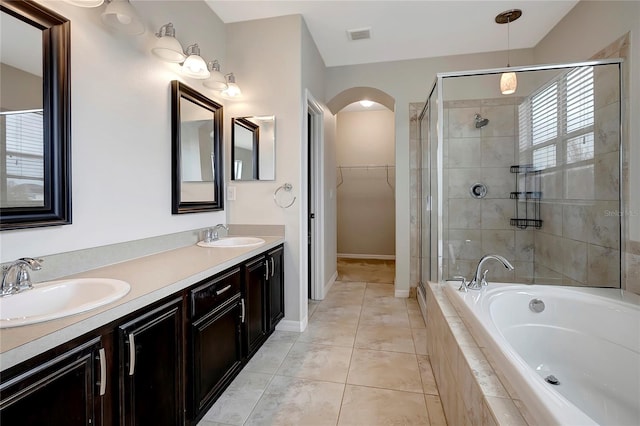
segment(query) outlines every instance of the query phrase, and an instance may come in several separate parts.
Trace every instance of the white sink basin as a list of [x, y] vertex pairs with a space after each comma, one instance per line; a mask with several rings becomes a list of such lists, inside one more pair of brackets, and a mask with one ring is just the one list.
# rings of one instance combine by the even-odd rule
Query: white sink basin
[[97, 308], [117, 300], [125, 296], [130, 291], [130, 285], [126, 282], [120, 280], [97, 278], [84, 278], [44, 282], [35, 284], [33, 290], [27, 290], [17, 294], [6, 296], [0, 298], [0, 328], [14, 327], [51, 320], [75, 314]]
[[223, 238], [209, 242], [201, 241], [197, 243], [198, 246], [205, 247], [222, 247], [231, 248], [244, 247], [257, 246], [266, 242], [264, 239], [255, 237], [227, 237]]

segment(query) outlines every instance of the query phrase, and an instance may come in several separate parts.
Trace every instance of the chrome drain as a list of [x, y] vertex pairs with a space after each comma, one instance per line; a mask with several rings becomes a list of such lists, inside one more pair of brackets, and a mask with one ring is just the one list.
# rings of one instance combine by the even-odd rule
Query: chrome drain
[[546, 382], [553, 385], [559, 385], [560, 383], [560, 382], [554, 375], [550, 375], [545, 378], [545, 380]]
[[543, 301], [541, 299], [533, 298], [529, 303], [529, 309], [534, 312], [536, 313], [540, 313], [545, 310], [545, 305]]

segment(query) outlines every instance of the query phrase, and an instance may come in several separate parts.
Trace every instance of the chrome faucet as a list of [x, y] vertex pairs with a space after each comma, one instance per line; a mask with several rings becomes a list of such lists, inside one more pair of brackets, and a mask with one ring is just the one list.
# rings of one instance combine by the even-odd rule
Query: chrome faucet
[[16, 293], [33, 288], [29, 272], [29, 270], [40, 270], [42, 259], [26, 258], [22, 258], [15, 261], [8, 266], [2, 266], [2, 281], [0, 287], [0, 297]]
[[505, 268], [509, 270], [514, 270], [514, 268], [508, 260], [502, 256], [498, 255], [494, 255], [490, 254], [482, 257], [477, 266], [473, 279], [465, 286], [468, 288], [478, 290], [487, 285], [486, 276], [488, 269], [482, 272], [482, 267], [485, 261], [492, 259], [496, 260], [502, 263]]
[[227, 232], [228, 233], [229, 231], [229, 229], [226, 225], [222, 224], [218, 224], [213, 227], [212, 230], [212, 240], [218, 240], [219, 238], [218, 231], [220, 228], [224, 228]]

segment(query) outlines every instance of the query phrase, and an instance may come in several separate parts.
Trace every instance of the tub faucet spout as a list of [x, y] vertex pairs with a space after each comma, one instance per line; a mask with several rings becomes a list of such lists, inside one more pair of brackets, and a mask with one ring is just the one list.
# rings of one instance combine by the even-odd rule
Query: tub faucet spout
[[484, 262], [491, 259], [496, 260], [502, 263], [505, 268], [509, 270], [514, 270], [514, 268], [508, 260], [502, 256], [490, 254], [482, 257], [477, 266], [474, 276], [472, 280], [467, 286], [469, 288], [478, 290], [487, 285], [486, 276], [488, 269], [483, 270], [483, 266]]

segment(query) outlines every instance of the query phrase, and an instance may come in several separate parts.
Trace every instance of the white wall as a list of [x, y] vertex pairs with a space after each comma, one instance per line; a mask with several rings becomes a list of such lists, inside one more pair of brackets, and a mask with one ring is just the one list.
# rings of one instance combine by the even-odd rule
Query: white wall
[[102, 25], [99, 16], [101, 9], [84, 9], [59, 1], [41, 1], [48, 7], [71, 20], [72, 190], [72, 225], [1, 232], [0, 237], [0, 261], [4, 262], [25, 256], [40, 256], [183, 231], [225, 222], [225, 212], [171, 215], [171, 184], [170, 81], [176, 78], [199, 90], [205, 91], [196, 81], [181, 78], [175, 65], [163, 63], [150, 54], [149, 47], [154, 38], [153, 34], [161, 25], [171, 21], [183, 46], [197, 41], [206, 59], [218, 58], [225, 68], [225, 38], [224, 23], [202, 2], [133, 1], [147, 27], [145, 35], [131, 38], [113, 34]]
[[367, 111], [342, 111], [337, 114], [337, 141], [336, 148], [338, 165], [348, 167], [342, 169], [342, 182], [337, 189], [338, 201], [337, 209], [338, 221], [338, 253], [377, 256], [394, 256], [395, 252], [395, 168], [349, 168], [348, 166], [375, 165], [382, 166], [395, 164], [395, 142], [394, 113], [386, 109]]
[[629, 216], [628, 234], [631, 240], [640, 242], [640, 193], [637, 189], [637, 184], [640, 180], [640, 121], [636, 119], [640, 113], [640, 1], [580, 1], [534, 49], [534, 60], [539, 63], [578, 61], [586, 60], [631, 30], [631, 49], [629, 53], [629, 75], [624, 75], [624, 83], [629, 89], [629, 103], [626, 107], [630, 134], [629, 172], [630, 198], [627, 210], [636, 214]]
[[[318, 184], [318, 193], [320, 200], [316, 213], [316, 220], [320, 222], [322, 230], [320, 237], [324, 251], [321, 257], [321, 264], [316, 266], [320, 270], [319, 281], [326, 287], [337, 274], [337, 261], [336, 256], [337, 250], [336, 193], [335, 168], [336, 164], [335, 147], [335, 118], [331, 113], [325, 103], [325, 79], [326, 67], [304, 20], [302, 20], [302, 84], [303, 106], [308, 102], [307, 96], [310, 95], [324, 111], [323, 142], [315, 154], [319, 163]], [[305, 168], [306, 160], [306, 155], [303, 149], [303, 167], [302, 182], [306, 174]], [[306, 140], [307, 128], [302, 128], [301, 141]], [[306, 218], [301, 219], [306, 225]], [[307, 301], [302, 301], [305, 305]]]
[[[450, 71], [495, 68], [504, 66], [505, 52], [494, 52], [469, 55], [464, 55], [337, 67], [327, 68], [327, 80], [326, 99], [330, 99], [347, 88], [365, 86], [380, 89], [396, 99], [395, 119], [396, 200], [395, 204], [396, 214], [396, 292], [408, 293], [410, 285], [410, 225], [415, 219], [410, 216], [410, 188], [416, 177], [410, 177], [409, 127], [409, 103], [425, 101], [437, 73]], [[527, 49], [511, 51], [511, 66], [532, 64], [532, 51]]]
[[[227, 24], [228, 66], [234, 73], [243, 92], [243, 99], [228, 103], [227, 118], [251, 115], [275, 115], [276, 125], [276, 162], [275, 181], [234, 182], [230, 184], [236, 187], [236, 200], [227, 202], [230, 223], [285, 224], [285, 321], [301, 321], [306, 315], [306, 303], [301, 307], [301, 282], [304, 277], [304, 291], [306, 289], [306, 265], [302, 263], [301, 225], [301, 136], [302, 132], [301, 47], [301, 29], [302, 21], [300, 16], [290, 16]], [[291, 183], [297, 200], [290, 208], [284, 209], [274, 204], [273, 193], [283, 183]]]

